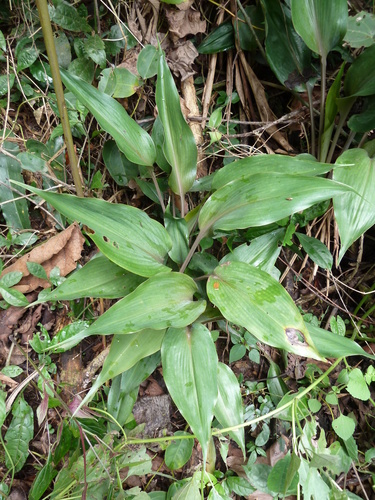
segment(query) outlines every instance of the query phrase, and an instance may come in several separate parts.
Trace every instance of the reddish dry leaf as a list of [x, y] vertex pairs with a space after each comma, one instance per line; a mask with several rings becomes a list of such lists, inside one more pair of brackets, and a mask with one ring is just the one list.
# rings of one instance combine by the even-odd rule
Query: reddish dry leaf
[[12, 265], [2, 272], [1, 277], [10, 272], [21, 271], [23, 274], [23, 279], [13, 288], [23, 293], [28, 293], [39, 288], [47, 288], [51, 284], [46, 280], [40, 279], [30, 274], [27, 268], [27, 262], [32, 262], [37, 263], [43, 266], [48, 277], [53, 268], [58, 267], [60, 270], [60, 275], [65, 276], [76, 268], [76, 263], [80, 258], [83, 247], [84, 239], [77, 223], [74, 223], [63, 231], [32, 250], [20, 258]]

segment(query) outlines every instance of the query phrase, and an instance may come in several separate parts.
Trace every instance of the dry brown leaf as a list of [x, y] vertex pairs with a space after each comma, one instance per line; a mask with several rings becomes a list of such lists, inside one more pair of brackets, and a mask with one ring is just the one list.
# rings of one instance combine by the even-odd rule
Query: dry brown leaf
[[290, 446], [290, 441], [286, 436], [282, 435], [281, 438], [284, 443], [281, 443], [279, 439], [273, 443], [267, 451], [267, 455], [269, 463], [272, 467], [280, 460], [285, 457], [289, 450]]
[[[203, 150], [203, 145], [204, 141], [202, 128], [200, 123], [192, 121], [188, 123], [192, 131], [198, 149], [197, 168], [197, 178], [205, 177], [208, 173], [207, 164]], [[193, 76], [190, 76], [181, 82], [181, 90], [184, 98], [185, 104], [189, 111], [188, 113], [199, 117], [200, 112], [197, 99]]]
[[138, 74], [137, 69], [137, 64], [138, 56], [141, 50], [141, 47], [137, 45], [137, 46], [133, 48], [126, 51], [125, 51], [123, 60], [118, 66], [117, 64], [117, 68], [123, 68], [128, 69], [131, 73], [136, 74]]
[[10, 387], [14, 387], [18, 385], [18, 383], [11, 378], [7, 376], [0, 373], [0, 381], [6, 385]]
[[199, 55], [197, 50], [191, 41], [187, 41], [185, 42], [179, 42], [168, 52], [167, 56], [170, 69], [176, 74], [181, 76], [181, 80], [183, 81], [195, 73], [192, 67], [196, 58]]
[[272, 500], [273, 498], [273, 496], [269, 494], [264, 493], [257, 490], [257, 491], [246, 497], [247, 499], [248, 500]]
[[28, 293], [39, 288], [46, 288], [50, 286], [49, 282], [31, 275], [27, 268], [27, 263], [32, 262], [37, 263], [43, 266], [48, 277], [53, 268], [58, 267], [60, 271], [60, 276], [65, 276], [76, 268], [76, 263], [80, 258], [83, 247], [84, 239], [77, 223], [74, 223], [63, 231], [32, 250], [23, 256], [2, 272], [1, 277], [8, 273], [18, 271], [23, 272], [23, 277], [15, 289], [23, 293]]
[[10, 306], [8, 309], [0, 311], [0, 338], [4, 336], [6, 339], [10, 335], [20, 319], [25, 314], [25, 310], [26, 309], [14, 306]]
[[148, 381], [149, 381], [148, 385], [144, 393], [147, 396], [157, 397], [158, 396], [164, 395], [165, 393], [156, 380], [151, 377], [149, 377]]
[[170, 32], [177, 36], [179, 38], [183, 38], [188, 35], [192, 34], [194, 35], [201, 32], [205, 32], [206, 28], [206, 21], [200, 19], [200, 12], [196, 11], [191, 8], [187, 10], [177, 10], [169, 7], [166, 11], [166, 15], [169, 25]]
[[[247, 61], [244, 53], [241, 50], [239, 53], [241, 62], [253, 92], [260, 117], [263, 122], [276, 121], [276, 117], [270, 107], [268, 102], [264, 88]], [[273, 137], [273, 138], [284, 150], [289, 152], [293, 150], [292, 146], [288, 142], [281, 132], [274, 125], [267, 128], [267, 133]]]

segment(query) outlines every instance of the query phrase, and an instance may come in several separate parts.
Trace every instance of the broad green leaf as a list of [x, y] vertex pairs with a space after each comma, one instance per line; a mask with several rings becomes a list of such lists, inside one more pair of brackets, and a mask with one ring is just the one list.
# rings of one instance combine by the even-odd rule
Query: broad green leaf
[[250, 245], [245, 243], [235, 248], [231, 253], [226, 255], [220, 262], [220, 264], [230, 261], [238, 261], [247, 263], [259, 268], [267, 272], [272, 275], [275, 263], [280, 253], [281, 247], [278, 246], [278, 242], [283, 239], [285, 232], [285, 228], [280, 228], [253, 239]]
[[276, 173], [259, 173], [243, 179], [238, 179], [224, 186], [211, 195], [204, 205], [199, 216], [199, 226], [202, 233], [207, 233], [210, 229], [217, 230], [229, 230], [260, 226], [275, 222], [294, 213], [305, 209], [316, 203], [330, 198], [336, 194], [340, 194], [351, 191], [351, 187], [322, 178]]
[[330, 328], [332, 332], [338, 335], [340, 335], [345, 336], [346, 330], [346, 326], [344, 320], [339, 316], [338, 315], [336, 320], [336, 318], [332, 316], [330, 320]]
[[140, 76], [144, 79], [150, 78], [156, 75], [158, 71], [159, 55], [157, 49], [152, 45], [146, 45], [141, 51], [138, 56], [137, 63], [137, 70]]
[[137, 289], [116, 303], [102, 315], [88, 328], [77, 332], [76, 336], [58, 344], [59, 349], [70, 347], [87, 336], [94, 335], [130, 334], [142, 330], [150, 328], [157, 330], [161, 330], [171, 326], [178, 328], [187, 326], [196, 320], [205, 309], [206, 305], [205, 301], [193, 301], [193, 295], [197, 289], [193, 279], [183, 273], [163, 273], [153, 277], [139, 285]]
[[100, 67], [104, 67], [106, 63], [106, 59], [105, 46], [103, 41], [98, 34], [94, 34], [96, 35], [90, 36], [84, 40], [84, 51], [86, 56], [93, 60], [96, 65], [97, 63]]
[[308, 406], [311, 412], [314, 413], [318, 413], [320, 410], [322, 406], [321, 402], [318, 399], [312, 398], [308, 400]]
[[281, 400], [289, 391], [289, 390], [283, 379], [282, 380], [281, 371], [279, 365], [271, 360], [269, 369], [267, 375], [267, 386], [271, 399], [275, 406], [277, 406]]
[[212, 113], [209, 119], [209, 121], [208, 126], [211, 128], [218, 128], [220, 125], [222, 121], [222, 107], [217, 107]]
[[152, 138], [154, 142], [156, 150], [156, 162], [159, 167], [165, 172], [169, 174], [171, 171], [171, 167], [165, 157], [163, 150], [164, 142], [165, 142], [164, 131], [162, 123], [159, 116], [157, 116], [154, 123], [152, 130]]
[[155, 161], [156, 156], [155, 147], [151, 138], [146, 131], [139, 126], [126, 112], [119, 102], [90, 85], [83, 80], [61, 69], [61, 76], [64, 84], [94, 116], [102, 128], [111, 135], [116, 142], [118, 146], [128, 159], [134, 163], [151, 167]]
[[211, 489], [208, 497], [206, 498], [209, 500], [231, 500], [231, 497], [228, 496], [225, 492], [225, 491], [223, 487], [220, 483], [216, 483]]
[[[268, 477], [267, 483], [267, 487], [272, 491], [276, 493], [281, 493], [284, 495], [289, 495], [296, 494], [296, 490], [298, 482], [297, 470], [290, 471], [290, 468], [292, 460], [292, 456], [288, 453], [288, 454], [276, 462], [273, 467]], [[290, 472], [295, 473], [291, 476]]]
[[34, 262], [27, 262], [26, 265], [29, 272], [34, 276], [41, 279], [48, 280], [47, 274], [44, 268], [41, 264]]
[[9, 179], [21, 182], [24, 182], [21, 173], [21, 164], [15, 159], [0, 152], [0, 206], [8, 228], [12, 233], [20, 229], [26, 229], [30, 228], [30, 223], [28, 215], [28, 208], [26, 200], [23, 198], [19, 199], [20, 193], [24, 194], [24, 188], [17, 188], [18, 192], [14, 192], [9, 186]]
[[[149, 182], [144, 180], [140, 178], [136, 178], [135, 181], [144, 195], [151, 199], [155, 203], [160, 205], [160, 201], [154, 182]], [[166, 179], [158, 179], [157, 181], [159, 186], [160, 192], [168, 191], [168, 185]], [[164, 183], [164, 188], [163, 186]]]
[[231, 347], [229, 355], [229, 362], [230, 364], [243, 358], [243, 357], [246, 353], [246, 346], [242, 344], [236, 344]]
[[152, 500], [167, 500], [167, 492], [159, 491], [154, 491], [149, 493], [148, 494], [148, 498]]
[[130, 273], [109, 260], [103, 255], [98, 255], [81, 268], [70, 275], [63, 283], [53, 290], [46, 290], [41, 292], [36, 303], [43, 303], [48, 301], [67, 300], [73, 300], [85, 297], [114, 299], [123, 297], [135, 290], [140, 283], [144, 281], [143, 277]]
[[375, 360], [375, 356], [369, 354], [360, 347], [357, 343], [350, 339], [320, 328], [315, 326], [310, 323], [306, 323], [311, 336], [317, 349], [322, 356], [332, 358], [338, 358], [344, 356], [364, 356]]
[[344, 82], [344, 92], [347, 97], [361, 96], [363, 97], [375, 94], [375, 67], [374, 63], [375, 57], [375, 44], [364, 50], [360, 55], [350, 66], [346, 74]]
[[329, 498], [331, 489], [330, 488], [323, 479], [317, 469], [309, 466], [308, 462], [306, 460], [302, 460], [300, 465], [299, 472], [299, 479], [302, 486], [303, 498], [307, 500], [318, 499]]
[[231, 21], [221, 24], [212, 30], [209, 34], [198, 47], [198, 52], [201, 54], [213, 54], [225, 51], [235, 47], [234, 29]]
[[125, 68], [115, 68], [115, 75], [116, 83], [113, 96], [115, 98], [125, 98], [133, 95], [141, 84], [141, 80], [135, 75]]
[[49, 12], [51, 20], [59, 26], [64, 29], [75, 32], [90, 32], [91, 28], [84, 18], [80, 16], [78, 12], [72, 5], [67, 2], [63, 0], [54, 0], [54, 6], [49, 6]]
[[27, 68], [29, 68], [37, 59], [39, 55], [39, 50], [34, 46], [26, 46], [21, 49], [18, 53], [17, 58], [17, 72], [20, 72]]
[[322, 58], [326, 59], [327, 54], [337, 45], [341, 42], [347, 31], [348, 11], [347, 0], [331, 0], [328, 2], [325, 0], [305, 0], [302, 2], [299, 0], [291, 0], [292, 19], [295, 28], [306, 44], [311, 50], [319, 54]]
[[[25, 463], [29, 455], [28, 446], [34, 434], [34, 425], [33, 410], [21, 395], [14, 404], [12, 408], [12, 420], [4, 437], [6, 444], [7, 453], [5, 455], [5, 462], [8, 469], [11, 469], [14, 465], [14, 472], [20, 471]], [[9, 457], [11, 458], [12, 462], [10, 462]]]
[[[244, 419], [243, 414], [243, 407], [241, 393], [238, 381], [232, 370], [226, 365], [219, 362], [218, 365], [218, 375], [217, 379], [218, 387], [218, 396], [214, 411], [215, 416], [223, 428], [234, 426], [243, 423]], [[244, 429], [240, 429], [229, 432], [230, 437], [238, 444], [242, 451], [244, 456], [246, 457]]]
[[10, 73], [12, 74], [6, 74], [0, 75], [0, 96], [2, 96], [8, 93], [8, 80], [9, 82], [9, 90], [12, 89], [15, 80], [15, 76], [14, 73]]
[[181, 265], [184, 261], [188, 254], [189, 250], [189, 233], [187, 224], [185, 218], [179, 218], [175, 217], [171, 214], [170, 207], [168, 207], [165, 213], [165, 226], [170, 236], [173, 243], [172, 248], [169, 253], [170, 258], [176, 263]]
[[94, 77], [95, 67], [93, 60], [89, 59], [85, 57], [79, 57], [73, 60], [70, 64], [68, 68], [69, 74], [83, 79], [86, 83], [91, 84]]
[[38, 500], [42, 498], [43, 494], [47, 489], [51, 482], [57, 474], [58, 472], [55, 468], [52, 463], [52, 455], [53, 454], [49, 453], [47, 460], [42, 469], [38, 472], [34, 481], [32, 487], [29, 492], [29, 500]]
[[342, 415], [336, 419], [332, 421], [332, 427], [335, 432], [340, 438], [344, 440], [348, 440], [353, 434], [355, 429], [355, 422], [352, 418]]
[[98, 87], [99, 90], [115, 98], [125, 98], [134, 94], [141, 83], [138, 77], [125, 68], [106, 68], [101, 73], [101, 78]]
[[101, 199], [87, 198], [79, 198], [75, 196], [48, 192], [28, 186], [29, 190], [37, 194], [48, 202], [62, 214], [71, 219], [86, 225], [95, 232], [90, 237], [106, 257], [118, 265], [136, 274], [147, 277], [163, 272], [170, 272], [169, 268], [162, 263], [171, 247], [171, 239], [163, 226], [149, 217], [146, 213], [132, 206], [120, 204], [112, 204]]
[[333, 201], [336, 222], [338, 226], [341, 243], [341, 247], [339, 255], [339, 263], [345, 253], [352, 243], [358, 239], [364, 232], [375, 224], [375, 204], [374, 200], [375, 184], [375, 161], [369, 158], [367, 152], [361, 149], [352, 149], [342, 154], [337, 160], [337, 164], [349, 163], [353, 166], [347, 166], [334, 170], [333, 177], [335, 181], [344, 183], [352, 187], [359, 194], [353, 193], [344, 193], [339, 196], [334, 196]]
[[20, 292], [14, 289], [5, 287], [0, 285], [0, 295], [5, 301], [11, 305], [18, 307], [25, 307], [29, 305], [29, 303], [26, 297]]
[[72, 59], [71, 46], [67, 37], [64, 32], [59, 32], [57, 37], [54, 38], [55, 45], [57, 57], [58, 59], [58, 63], [62, 68], [67, 69]]
[[333, 256], [325, 245], [319, 240], [315, 238], [306, 235], [302, 233], [295, 233], [304, 250], [309, 256], [315, 264], [324, 269], [331, 269], [333, 264]]
[[112, 41], [106, 41], [106, 47], [107, 51], [110, 55], [115, 56], [123, 49], [126, 47], [127, 51], [139, 44], [135, 37], [133, 36], [125, 23], [121, 22], [121, 24], [115, 24], [111, 27], [107, 38]]
[[212, 189], [216, 190], [235, 180], [248, 178], [254, 174], [265, 173], [270, 173], [290, 174], [308, 176], [315, 176], [324, 174], [328, 172], [332, 169], [332, 165], [324, 163], [320, 163], [315, 160], [301, 156], [292, 157], [283, 155], [270, 155], [262, 154], [247, 157], [229, 164], [217, 171], [214, 176], [212, 183]]
[[164, 378], [169, 392], [178, 409], [189, 425], [201, 444], [204, 463], [207, 458], [208, 445], [211, 435], [211, 423], [218, 394], [217, 377], [217, 370], [218, 360], [216, 350], [209, 331], [203, 324], [195, 324], [191, 327], [183, 328], [169, 328], [164, 338], [162, 346], [162, 361]]
[[[326, 469], [336, 475], [338, 475], [343, 472], [346, 474], [349, 470], [352, 464], [352, 460], [350, 458], [346, 453], [339, 442], [335, 441], [329, 448], [325, 448], [321, 451], [317, 451], [313, 450], [312, 457], [310, 464], [310, 467], [315, 467], [321, 469]], [[348, 436], [350, 428], [350, 423], [348, 427], [345, 431], [344, 435]], [[355, 422], [353, 422], [353, 423], [355, 427]]]
[[244, 11], [238, 9], [238, 18], [240, 22], [235, 24], [234, 29], [238, 30], [238, 39], [240, 47], [243, 51], [250, 51], [255, 52], [258, 48], [258, 43], [253, 33], [249, 27], [249, 23], [251, 24], [259, 42], [263, 42], [265, 35], [265, 31], [264, 27], [265, 23], [264, 15], [261, 4], [257, 2], [257, 5], [249, 5], [245, 7]]
[[301, 398], [297, 398], [298, 393], [302, 392], [304, 388], [300, 388], [297, 394], [293, 394], [289, 392], [282, 398], [278, 404], [277, 408], [281, 408], [286, 404], [292, 402], [290, 401], [295, 400], [295, 405], [292, 405], [277, 414], [277, 418], [281, 420], [286, 421], [292, 422], [294, 418], [302, 422], [306, 417], [310, 415], [310, 411], [308, 407], [308, 400], [307, 395]]
[[[182, 467], [187, 463], [191, 456], [194, 443], [194, 439], [180, 439], [171, 442], [168, 446], [165, 453], [165, 463], [168, 468], [173, 471]], [[188, 433], [183, 431], [178, 431], [173, 434], [176, 436], [192, 436]]]
[[347, 391], [355, 398], [359, 399], [363, 401], [367, 401], [371, 396], [370, 391], [363, 374], [359, 368], [354, 368], [349, 374], [349, 381], [347, 387]]
[[128, 180], [138, 176], [139, 172], [137, 165], [129, 161], [123, 153], [119, 149], [115, 141], [109, 139], [104, 145], [102, 152], [105, 165], [111, 176], [118, 185], [125, 186], [128, 184]]
[[244, 327], [258, 339], [264, 343], [299, 355], [316, 359], [322, 359], [315, 348], [302, 317], [290, 296], [282, 286], [267, 273], [247, 264], [239, 262], [232, 262], [216, 268], [213, 275], [207, 281], [207, 292], [210, 299], [219, 309], [227, 320], [233, 323]]
[[[153, 373], [156, 368], [160, 363], [160, 352], [156, 352], [150, 356], [141, 359], [129, 369], [118, 375], [113, 379], [111, 387], [107, 397], [107, 410], [117, 421], [121, 426], [125, 424], [130, 414], [137, 399], [140, 384]], [[108, 429], [119, 431], [118, 426], [115, 422], [109, 422]]]
[[352, 16], [349, 17], [348, 22], [348, 28], [344, 40], [351, 48], [355, 48], [368, 47], [374, 44], [375, 34], [375, 15], [365, 11], [361, 11]]
[[20, 280], [22, 279], [23, 273], [20, 271], [11, 272], [7, 273], [4, 270], [4, 274], [1, 277], [0, 281], [0, 285], [7, 287], [11, 287], [19, 283]]
[[262, 6], [265, 12], [266, 38], [265, 46], [267, 59], [272, 70], [282, 84], [291, 89], [299, 88], [309, 80], [316, 72], [311, 63], [311, 52], [300, 36], [296, 32], [293, 26], [292, 22], [290, 9], [276, 0], [262, 0]]
[[347, 124], [350, 129], [356, 132], [363, 133], [367, 132], [375, 128], [375, 94], [366, 98], [361, 113], [353, 115], [349, 119]]
[[230, 491], [235, 493], [241, 497], [246, 498], [254, 492], [254, 488], [246, 477], [233, 476], [229, 476], [226, 481], [228, 487]]
[[22, 152], [17, 157], [20, 161], [22, 165], [22, 169], [31, 171], [32, 172], [41, 172], [48, 173], [48, 169], [46, 161], [41, 158], [38, 154], [34, 154], [29, 152]]
[[6, 41], [3, 33], [0, 29], [0, 49], [5, 52], [6, 50]]
[[365, 454], [365, 460], [366, 462], [370, 462], [374, 460], [375, 458], [375, 448], [373, 447], [369, 449], [368, 449]]
[[190, 478], [186, 484], [181, 488], [177, 490], [177, 492], [172, 496], [173, 500], [202, 500], [202, 499], [198, 485], [194, 478]]
[[193, 134], [190, 128], [183, 117], [181, 110], [179, 96], [171, 73], [168, 67], [162, 52], [160, 51], [157, 83], [156, 90], [156, 102], [160, 118], [163, 125], [165, 140], [163, 149], [166, 158], [172, 169], [169, 181], [170, 188], [183, 199], [185, 194], [193, 184], [196, 175], [197, 167], [197, 148]]
[[[121, 374], [121, 382], [120, 389], [121, 393], [128, 393], [134, 389], [138, 388], [140, 384], [150, 376], [161, 363], [161, 358], [159, 350], [151, 355], [141, 359], [135, 364], [130, 368]], [[153, 334], [155, 337], [155, 332]]]
[[[15, 365], [8, 365], [1, 369], [0, 373], [9, 377], [14, 378], [18, 376], [22, 373], [23, 373], [23, 369], [19, 366]], [[0, 396], [0, 401], [1, 399], [1, 394]], [[1, 418], [0, 420], [1, 422]]]
[[103, 384], [109, 380], [131, 369], [137, 363], [144, 358], [150, 356], [160, 350], [162, 341], [165, 334], [165, 329], [161, 330], [146, 329], [130, 335], [115, 335], [112, 340], [110, 351], [104, 362], [101, 372], [95, 380], [90, 390], [85, 397], [80, 406], [88, 403]]

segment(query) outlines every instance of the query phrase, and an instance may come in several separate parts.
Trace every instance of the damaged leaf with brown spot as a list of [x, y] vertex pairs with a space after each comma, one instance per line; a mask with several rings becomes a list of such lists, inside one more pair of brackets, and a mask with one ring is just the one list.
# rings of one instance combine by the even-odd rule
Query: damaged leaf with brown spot
[[227, 320], [245, 328], [255, 336], [261, 342], [302, 356], [317, 359], [323, 359], [315, 347], [301, 315], [293, 301], [282, 285], [267, 273], [251, 265], [240, 262], [231, 262], [217, 267], [207, 283], [207, 292], [212, 303], [218, 307], [223, 315]]

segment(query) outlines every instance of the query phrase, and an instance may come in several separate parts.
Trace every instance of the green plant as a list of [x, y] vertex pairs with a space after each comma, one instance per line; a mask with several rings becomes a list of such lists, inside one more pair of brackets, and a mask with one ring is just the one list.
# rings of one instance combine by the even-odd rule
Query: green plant
[[[375, 208], [371, 197], [375, 185], [373, 158], [363, 149], [356, 148], [343, 153], [333, 165], [317, 161], [311, 156], [258, 155], [239, 160], [220, 169], [208, 181], [211, 190], [190, 210], [185, 204], [186, 193], [196, 192], [197, 150], [193, 136], [181, 112], [178, 92], [162, 51], [144, 48], [145, 67], [138, 72], [146, 79], [155, 73], [146, 69], [157, 61], [156, 102], [159, 114], [151, 135], [138, 125], [110, 95], [116, 95], [116, 86], [106, 94], [75, 75], [75, 71], [61, 69], [62, 81], [78, 101], [71, 101], [77, 113], [84, 105], [113, 139], [104, 145], [103, 157], [110, 174], [120, 185], [140, 174], [153, 180], [153, 184], [143, 181], [143, 191], [161, 207], [155, 214], [164, 225], [135, 207], [108, 203], [98, 198], [81, 198], [21, 185], [53, 206], [58, 214], [81, 223], [101, 254], [54, 289], [40, 293], [37, 303], [52, 300], [70, 300], [84, 297], [121, 299], [93, 322], [77, 321], [60, 331], [52, 340], [44, 331], [30, 343], [39, 354], [68, 350], [90, 335], [114, 335], [110, 350], [97, 381], [76, 410], [76, 415], [94, 398], [102, 384], [112, 379], [105, 410], [96, 401], [95, 408], [110, 416], [108, 425], [101, 418], [93, 432], [86, 426], [86, 436], [95, 432], [103, 438], [61, 470], [54, 484], [54, 498], [91, 492], [100, 484], [101, 492], [122, 491], [119, 470], [130, 466], [128, 475], [150, 473], [150, 461], [143, 448], [130, 452], [128, 446], [153, 441], [133, 438], [127, 427], [140, 382], [153, 371], [161, 359], [164, 377], [169, 393], [194, 434], [182, 433], [153, 440], [159, 443], [172, 441], [165, 456], [172, 471], [187, 462], [194, 436], [199, 440], [203, 453], [202, 471], [170, 488], [172, 498], [200, 498], [208, 488], [210, 498], [227, 498], [232, 492], [245, 496], [259, 489], [274, 496], [298, 493], [301, 488], [306, 497], [340, 493], [334, 479], [359, 458], [349, 450], [356, 422], [344, 414], [333, 420], [333, 428], [341, 440], [328, 447], [324, 432], [312, 421], [323, 395], [328, 406], [337, 401], [337, 393], [346, 388], [354, 397], [367, 396], [373, 373], [359, 374], [356, 368], [327, 395], [326, 378], [347, 355], [374, 358], [343, 333], [339, 318], [331, 332], [307, 323], [279, 281], [275, 263], [281, 246], [292, 246], [293, 233], [315, 263], [326, 270], [333, 266], [333, 257], [323, 243], [295, 229], [328, 209], [326, 202], [332, 198], [341, 240], [340, 261], [350, 245], [375, 223]], [[259, 360], [258, 342], [301, 356], [315, 359], [338, 358], [325, 372], [310, 368], [310, 384], [290, 395], [272, 362], [264, 395], [265, 385], [246, 388], [257, 392], [256, 403], [243, 409], [239, 382], [230, 368], [218, 361], [212, 333], [206, 325], [216, 320], [219, 333], [229, 332], [234, 342], [230, 362], [249, 351], [253, 361]], [[300, 58], [309, 63], [297, 74], [310, 93], [312, 84], [303, 71], [311, 68], [312, 50], [321, 56], [321, 74], [324, 81], [327, 53], [344, 37], [342, 25], [347, 14], [339, 1], [340, 15], [333, 21], [331, 6], [327, 14], [321, 2], [306, 2], [305, 8], [316, 3], [323, 9], [314, 18], [314, 34], [300, 26], [301, 37], [307, 41]], [[245, 468], [247, 479], [229, 474], [220, 480], [211, 475], [212, 447], [212, 435], [229, 435], [246, 454], [244, 428], [255, 428], [262, 422], [262, 430], [248, 447], [252, 452]], [[277, 32], [284, 42], [290, 32], [297, 38], [293, 23], [301, 13], [284, 5], [262, 1], [267, 27], [265, 52], [273, 70], [284, 85], [293, 70], [282, 60], [279, 65], [271, 36], [272, 19], [285, 25]], [[261, 454], [270, 437], [269, 419], [274, 416], [286, 421], [292, 433], [293, 450], [273, 467], [255, 463], [256, 453]], [[320, 159], [325, 159], [339, 102], [339, 83], [344, 73], [339, 73], [322, 108], [318, 142]], [[346, 72], [342, 105], [373, 91], [370, 80], [363, 82], [363, 68], [373, 56], [368, 48]], [[57, 466], [68, 450], [57, 449], [44, 466], [33, 487], [41, 496], [54, 477]], [[87, 55], [101, 66], [104, 50], [96, 35], [82, 42]], [[221, 104], [213, 113], [209, 122], [212, 144], [221, 140]], [[78, 447], [81, 430], [73, 424], [64, 424], [62, 432]], [[171, 190], [166, 207], [167, 187], [155, 177], [154, 164], [159, 166]], [[248, 244], [248, 238], [240, 232], [258, 228], [265, 232]], [[219, 261], [209, 248], [222, 242], [226, 254]], [[103, 71], [102, 86], [108, 91], [111, 76]], [[325, 38], [320, 37], [326, 22], [335, 25]], [[270, 15], [281, 8], [286, 17]], [[141, 497], [141, 491], [122, 494]], [[121, 434], [115, 437], [107, 432], [115, 430]], [[322, 176], [332, 171], [332, 180]], [[12, 185], [21, 186], [17, 177]], [[21, 157], [24, 165], [30, 158]], [[49, 364], [46, 356], [40, 361]], [[56, 11], [52, 16], [58, 24]]]
[[[65, 350], [92, 334], [115, 334], [110, 353], [99, 377], [82, 404], [90, 400], [101, 383], [133, 366], [146, 356], [161, 349], [164, 377], [170, 394], [201, 444], [205, 463], [208, 455], [212, 416], [216, 416], [223, 427], [229, 428], [243, 423], [240, 406], [231, 406], [230, 411], [222, 415], [215, 405], [218, 398], [228, 398], [240, 391], [236, 380], [231, 378], [223, 384], [215, 349], [209, 330], [203, 324], [214, 315], [244, 327], [262, 342], [304, 356], [320, 359], [327, 355], [348, 355], [363, 351], [352, 341], [306, 325], [287, 293], [268, 273], [246, 261], [231, 261], [230, 255], [210, 272], [206, 290], [197, 288], [193, 278], [200, 278], [199, 273], [189, 270], [189, 264], [203, 237], [217, 233], [229, 235], [232, 230], [269, 224], [336, 194], [352, 196], [360, 203], [367, 203], [348, 185], [315, 176], [329, 170], [330, 166], [309, 159], [259, 156], [241, 160], [222, 169], [215, 175], [212, 185], [214, 192], [200, 208], [197, 233], [191, 248], [187, 246], [188, 222], [182, 217], [173, 221], [187, 229], [172, 240], [166, 229], [139, 210], [128, 206], [112, 205], [98, 199], [83, 199], [27, 188], [43, 198], [69, 219], [75, 219], [91, 228], [95, 232], [89, 235], [106, 257], [132, 274], [123, 276], [123, 285], [136, 274], [146, 280], [89, 326], [78, 324], [70, 336], [65, 329], [57, 335], [48, 350]], [[188, 134], [177, 106], [169, 103], [177, 100], [177, 93], [162, 54], [160, 54], [158, 78], [162, 79], [157, 95], [157, 103], [163, 102], [165, 107], [160, 116], [168, 146], [165, 153], [175, 175], [170, 179], [171, 188], [182, 197], [194, 181], [195, 143], [180, 141], [181, 134]], [[151, 140], [134, 122], [130, 122], [125, 136], [134, 129], [132, 142], [115, 130], [109, 117], [114, 115], [118, 104], [104, 96], [81, 80], [63, 72], [64, 81], [83, 101], [116, 138], [119, 148], [132, 159], [150, 166], [156, 158]], [[243, 430], [239, 430], [231, 436], [243, 447]], [[58, 287], [53, 293], [61, 299], [67, 298]], [[69, 287], [69, 280], [76, 282], [74, 275], [60, 286]], [[275, 188], [269, 185], [269, 174], [273, 177]], [[175, 263], [167, 258], [168, 254], [177, 256]], [[96, 288], [103, 287], [95, 275]], [[176, 264], [181, 266], [179, 274], [174, 271]], [[95, 290], [89, 289], [90, 296], [95, 296]], [[331, 349], [326, 349], [331, 338]], [[364, 151], [356, 154], [364, 157]]]

